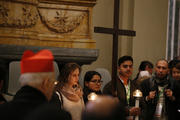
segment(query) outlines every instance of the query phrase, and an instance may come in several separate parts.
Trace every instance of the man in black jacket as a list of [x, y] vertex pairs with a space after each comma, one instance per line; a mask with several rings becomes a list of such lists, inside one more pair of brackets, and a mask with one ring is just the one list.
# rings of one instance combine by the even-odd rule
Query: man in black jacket
[[49, 101], [52, 95], [54, 87], [55, 77], [53, 65], [53, 61], [54, 59], [52, 53], [48, 50], [42, 50], [35, 54], [31, 51], [25, 51], [21, 60], [21, 75], [19, 80], [22, 87], [20, 89], [16, 94], [13, 99], [12, 101], [5, 103], [0, 105], [0, 112], [1, 120], [13, 120], [11, 119], [21, 120], [25, 118], [30, 113], [41, 105]]
[[150, 78], [143, 81], [140, 86], [143, 93], [143, 96], [146, 102], [146, 105], [145, 120], [173, 120], [173, 118], [170, 118], [170, 117], [172, 113], [171, 108], [173, 102], [172, 89], [171, 91], [172, 87], [173, 80], [169, 78], [169, 72], [168, 63], [166, 60], [162, 59], [160, 60], [158, 60], [155, 67], [155, 75]]

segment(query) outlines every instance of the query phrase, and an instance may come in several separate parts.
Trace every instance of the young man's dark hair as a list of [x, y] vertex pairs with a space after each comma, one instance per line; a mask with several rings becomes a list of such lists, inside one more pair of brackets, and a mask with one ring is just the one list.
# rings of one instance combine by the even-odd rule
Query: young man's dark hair
[[143, 61], [140, 63], [139, 70], [140, 71], [144, 71], [146, 68], [147, 65], [149, 68], [153, 68], [153, 64], [149, 61]]
[[123, 56], [119, 58], [118, 62], [118, 66], [119, 66], [125, 61], [132, 61], [133, 64], [133, 58], [130, 56]]
[[180, 60], [176, 60], [172, 59], [174, 60], [169, 61], [168, 65], [169, 69], [171, 69], [176, 66], [176, 64], [180, 62]]
[[172, 75], [172, 68], [176, 66], [177, 63], [180, 63], [180, 60], [172, 59], [174, 60], [169, 61], [168, 66], [168, 67], [170, 70], [170, 75]]

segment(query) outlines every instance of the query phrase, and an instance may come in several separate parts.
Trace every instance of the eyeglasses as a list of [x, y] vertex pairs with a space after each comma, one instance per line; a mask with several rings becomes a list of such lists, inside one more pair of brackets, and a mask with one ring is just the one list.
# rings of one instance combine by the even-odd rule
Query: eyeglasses
[[96, 83], [100, 83], [100, 85], [103, 81], [95, 79], [90, 81], [90, 82]]

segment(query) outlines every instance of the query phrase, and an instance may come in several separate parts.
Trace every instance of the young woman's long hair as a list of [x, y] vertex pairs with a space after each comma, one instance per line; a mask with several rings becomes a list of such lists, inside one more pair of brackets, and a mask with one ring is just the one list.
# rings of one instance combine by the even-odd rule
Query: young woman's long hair
[[59, 73], [58, 79], [56, 80], [58, 80], [58, 84], [56, 85], [55, 90], [57, 90], [61, 88], [64, 84], [68, 83], [68, 78], [71, 73], [78, 68], [80, 72], [81, 70], [80, 66], [76, 63], [68, 63], [63, 66], [62, 67]]

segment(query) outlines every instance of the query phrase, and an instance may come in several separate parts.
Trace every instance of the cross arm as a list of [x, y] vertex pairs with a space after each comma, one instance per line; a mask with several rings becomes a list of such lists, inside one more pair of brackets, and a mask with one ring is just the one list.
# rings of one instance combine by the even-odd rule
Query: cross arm
[[120, 29], [116, 30], [112, 28], [98, 27], [94, 27], [94, 32], [96, 33], [100, 33], [111, 34], [115, 34], [127, 36], [136, 36], [136, 32], [132, 30], [124, 30]]
[[122, 29], [118, 30], [118, 35], [131, 36], [136, 36], [136, 31], [128, 30], [120, 30]]
[[114, 30], [112, 28], [98, 27], [94, 27], [94, 32], [97, 33], [103, 33], [110, 34], [114, 34]]

